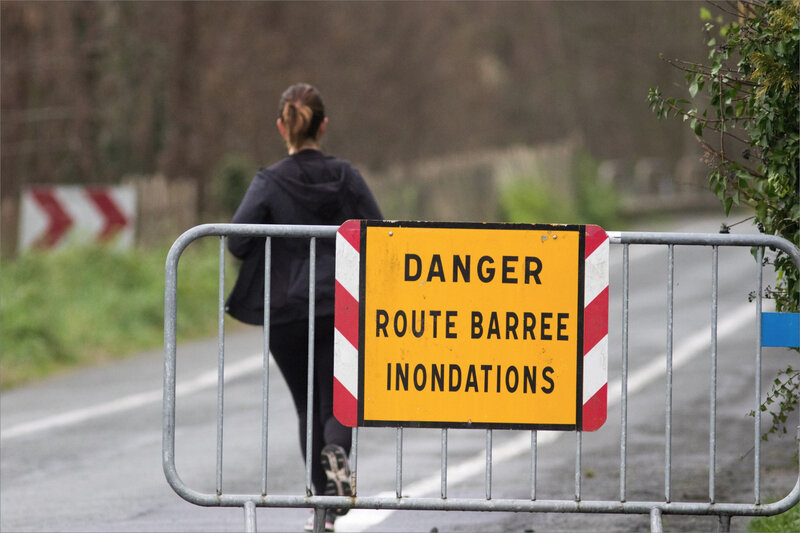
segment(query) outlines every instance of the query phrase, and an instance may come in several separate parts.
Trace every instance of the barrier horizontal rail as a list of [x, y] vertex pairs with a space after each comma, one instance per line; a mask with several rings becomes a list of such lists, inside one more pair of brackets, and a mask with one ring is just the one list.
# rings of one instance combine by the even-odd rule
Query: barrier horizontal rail
[[[759, 486], [760, 434], [760, 372], [761, 348], [758, 342], [756, 358], [756, 397], [754, 435], [754, 503], [715, 502], [716, 372], [716, 327], [718, 287], [718, 247], [757, 247], [759, 263], [765, 248], [778, 249], [786, 253], [800, 270], [800, 250], [787, 240], [775, 236], [690, 233], [607, 232], [611, 244], [623, 246], [623, 307], [621, 407], [620, 500], [584, 500], [581, 494], [581, 431], [573, 432], [576, 436], [575, 497], [571, 499], [536, 499], [536, 477], [537, 431], [531, 429], [531, 497], [527, 499], [492, 498], [492, 429], [486, 430], [486, 498], [455, 498], [447, 496], [447, 429], [440, 429], [442, 437], [441, 466], [441, 497], [402, 497], [402, 460], [403, 428], [397, 428], [396, 445], [396, 488], [394, 497], [340, 497], [311, 495], [308, 467], [305, 495], [266, 494], [266, 474], [268, 379], [267, 351], [265, 355], [262, 441], [264, 474], [261, 493], [233, 494], [223, 492], [221, 471], [224, 385], [221, 376], [218, 388], [217, 490], [213, 493], [200, 492], [183, 484], [175, 464], [175, 420], [177, 293], [177, 267], [181, 255], [189, 244], [202, 237], [220, 237], [219, 366], [220, 377], [224, 369], [224, 273], [225, 238], [232, 235], [273, 238], [304, 238], [310, 240], [310, 253], [314, 255], [316, 238], [335, 238], [338, 226], [314, 226], [206, 224], [189, 229], [176, 240], [167, 257], [165, 273], [165, 341], [162, 463], [167, 481], [176, 493], [189, 502], [200, 506], [241, 507], [245, 510], [245, 528], [255, 532], [255, 507], [295, 507], [314, 508], [319, 519], [321, 510], [336, 508], [449, 511], [477, 511], [630, 514], [649, 515], [652, 531], [660, 531], [662, 515], [716, 515], [719, 519], [721, 529], [728, 530], [731, 516], [767, 516], [784, 512], [800, 502], [800, 470], [793, 489], [779, 501], [767, 504], [761, 503]], [[668, 349], [666, 405], [665, 500], [628, 501], [625, 484], [626, 474], [627, 345], [628, 339], [629, 245], [662, 245], [668, 247], [669, 276], [668, 299]], [[712, 330], [711, 426], [709, 448], [709, 502], [672, 501], [670, 484], [671, 396], [671, 354], [674, 246], [711, 246], [713, 275]], [[354, 484], [357, 488], [358, 428], [353, 428], [353, 441]], [[759, 267], [756, 321], [760, 324], [762, 280]], [[800, 452], [800, 421], [795, 438]], [[270, 264], [270, 245], [265, 250], [266, 264]], [[310, 315], [313, 316], [314, 299], [310, 297]], [[316, 520], [317, 530], [321, 531], [323, 520]], [[265, 309], [269, 309], [268, 293], [265, 297]], [[312, 295], [314, 276], [310, 276]], [[265, 347], [270, 344], [265, 332]], [[313, 328], [309, 340], [313, 344]]]

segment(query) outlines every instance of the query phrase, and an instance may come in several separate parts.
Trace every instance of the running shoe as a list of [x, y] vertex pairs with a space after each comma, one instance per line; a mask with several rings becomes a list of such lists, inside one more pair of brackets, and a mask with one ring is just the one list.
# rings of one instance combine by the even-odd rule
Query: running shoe
[[[321, 462], [327, 478], [325, 491], [325, 495], [334, 496], [352, 496], [351, 485], [351, 475], [347, 455], [343, 447], [336, 444], [328, 444], [322, 449], [321, 456]], [[335, 514], [340, 516], [346, 514], [350, 508], [339, 508], [334, 510]]]

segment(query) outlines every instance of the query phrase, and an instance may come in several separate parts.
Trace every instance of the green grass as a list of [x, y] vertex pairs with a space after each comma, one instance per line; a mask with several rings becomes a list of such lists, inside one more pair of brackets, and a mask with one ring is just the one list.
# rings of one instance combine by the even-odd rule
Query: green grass
[[755, 518], [748, 523], [747, 530], [752, 533], [774, 533], [795, 532], [800, 531], [800, 505], [796, 505], [784, 513], [769, 517], [761, 517]]
[[[0, 269], [0, 387], [7, 389], [64, 370], [158, 347], [163, 345], [164, 273], [167, 248], [118, 252], [102, 247], [71, 248], [65, 251], [29, 253], [12, 262], [4, 262]], [[218, 239], [208, 238], [191, 244], [179, 261], [178, 292], [178, 339], [182, 340], [215, 334], [217, 326], [219, 243]], [[226, 273], [226, 281], [232, 282], [235, 273]]]

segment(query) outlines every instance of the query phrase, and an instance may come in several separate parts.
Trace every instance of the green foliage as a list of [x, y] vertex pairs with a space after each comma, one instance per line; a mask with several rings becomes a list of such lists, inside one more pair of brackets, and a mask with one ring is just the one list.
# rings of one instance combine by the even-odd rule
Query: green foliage
[[386, 185], [383, 185], [384, 189], [384, 194], [378, 199], [383, 215], [388, 219], [397, 219], [408, 218], [409, 214], [416, 215], [417, 207], [420, 202], [420, 197], [423, 193], [420, 190], [420, 186], [408, 180], [391, 184], [391, 189], [385, 191]]
[[[800, 374], [791, 365], [784, 370], [779, 371], [777, 376], [774, 380], [764, 402], [759, 407], [761, 412], [769, 413], [773, 419], [770, 427], [762, 436], [762, 440], [767, 440], [770, 434], [788, 434], [787, 425], [790, 413], [798, 407], [798, 396], [797, 392], [800, 385]], [[778, 407], [778, 411], [770, 410], [774, 404]], [[751, 411], [749, 416], [755, 416], [755, 412]]]
[[747, 531], [753, 533], [781, 533], [795, 531], [800, 531], [800, 505], [796, 505], [784, 513], [775, 516], [755, 518], [748, 523]]
[[[656, 87], [649, 91], [650, 108], [661, 118], [677, 117], [688, 123], [705, 151], [709, 169], [709, 186], [720, 199], [727, 215], [733, 205], [745, 205], [755, 210], [757, 226], [763, 233], [780, 236], [800, 247], [800, 206], [798, 172], [800, 165], [800, 127], [798, 82], [800, 58], [800, 26], [798, 22], [799, 1], [755, 0], [737, 3], [738, 12], [722, 12], [733, 20], [726, 23], [722, 15], [714, 18], [707, 8], [701, 8], [700, 17], [705, 23], [709, 62], [701, 64], [676, 60], [671, 64], [684, 71], [690, 99], [666, 98]], [[800, 275], [791, 260], [785, 253], [779, 251], [771, 261], [776, 271], [778, 285], [768, 296], [775, 297], [777, 311], [796, 312], [800, 303]], [[774, 422], [780, 426], [786, 420], [785, 415], [796, 407], [800, 384], [798, 371], [787, 368], [767, 399], [778, 402], [778, 415]]]
[[619, 215], [620, 199], [616, 190], [612, 185], [598, 181], [598, 164], [596, 160], [585, 153], [577, 154], [577, 156], [573, 164], [573, 172], [578, 185], [577, 198], [577, 207], [580, 223], [595, 224], [608, 229], [621, 228], [623, 221]]
[[[2, 307], [0, 311], [0, 336], [2, 340], [2, 358], [0, 362], [0, 385], [4, 388], [21, 384], [56, 371], [160, 346], [163, 342], [164, 270], [166, 250], [118, 252], [102, 247], [70, 248], [56, 253], [35, 252], [26, 254], [16, 261], [3, 264], [0, 273]], [[208, 240], [190, 245], [179, 263], [179, 301], [178, 334], [182, 339], [212, 334], [217, 325], [218, 265], [218, 241]]]
[[620, 201], [618, 195], [612, 186], [601, 183], [597, 180], [597, 162], [587, 154], [579, 154], [573, 162], [573, 174], [571, 178], [575, 186], [575, 194], [568, 195], [545, 183], [536, 176], [520, 176], [501, 187], [499, 191], [500, 213], [502, 220], [517, 223], [593, 224], [606, 228], [617, 228], [623, 223], [618, 214]]
[[229, 154], [222, 158], [213, 177], [211, 184], [211, 197], [214, 204], [221, 210], [223, 215], [232, 216], [242, 199], [256, 171], [256, 167], [247, 157], [236, 154]]
[[577, 215], [574, 207], [568, 199], [562, 197], [552, 189], [543, 184], [534, 181], [520, 180], [506, 185], [499, 191], [500, 215], [502, 220], [515, 223], [552, 223], [557, 224], [576, 223]]

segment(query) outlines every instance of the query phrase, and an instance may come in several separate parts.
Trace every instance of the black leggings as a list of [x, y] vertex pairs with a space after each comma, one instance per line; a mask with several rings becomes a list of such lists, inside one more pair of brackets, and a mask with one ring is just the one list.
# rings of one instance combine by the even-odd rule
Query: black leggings
[[[351, 444], [352, 430], [339, 423], [333, 415], [333, 355], [334, 321], [333, 317], [316, 317], [315, 322], [314, 355], [314, 396], [312, 430], [312, 481], [316, 494], [323, 495], [327, 480], [320, 462], [321, 449], [328, 444], [339, 444], [349, 455]], [[308, 359], [308, 320], [279, 325], [273, 325], [270, 329], [270, 350], [290, 390], [298, 416], [301, 451], [305, 461], [306, 435]]]

